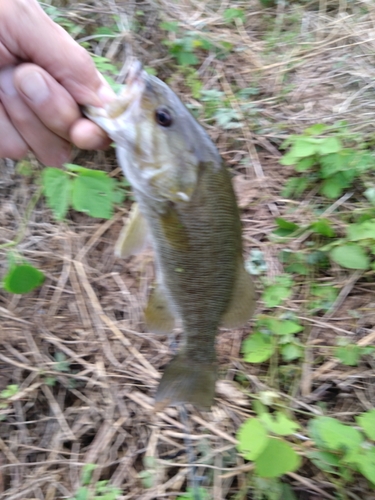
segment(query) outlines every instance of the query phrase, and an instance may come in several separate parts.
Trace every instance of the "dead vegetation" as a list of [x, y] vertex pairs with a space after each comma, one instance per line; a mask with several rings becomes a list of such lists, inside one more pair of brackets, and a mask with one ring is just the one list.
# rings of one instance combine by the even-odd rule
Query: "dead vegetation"
[[[0, 245], [9, 243], [21, 235], [17, 249], [48, 276], [42, 288], [23, 296], [0, 292], [0, 390], [14, 383], [20, 388], [1, 412], [0, 431], [0, 497], [6, 500], [72, 498], [79, 488], [83, 464], [96, 464], [92, 484], [103, 478], [122, 491], [121, 499], [173, 499], [186, 490], [189, 474], [185, 424], [177, 408], [154, 415], [152, 397], [161, 372], [173, 349], [168, 339], [145, 332], [141, 313], [154, 278], [151, 251], [126, 261], [114, 258], [113, 247], [131, 202], [121, 207], [111, 221], [99, 221], [71, 212], [66, 223], [56, 223], [43, 200], [39, 200], [23, 228], [30, 200], [37, 189], [32, 179], [19, 175], [11, 161], [3, 161], [0, 167]], [[234, 168], [236, 188], [243, 217], [246, 254], [254, 247], [263, 250], [271, 277], [284, 271], [277, 257], [280, 247], [268, 240], [276, 216], [290, 214], [297, 220], [310, 220], [315, 192], [299, 202], [282, 198], [280, 192], [288, 171], [278, 164], [280, 141], [312, 124], [347, 120], [352, 130], [370, 138], [375, 120], [375, 5], [368, 1], [280, 2], [276, 8], [265, 9], [256, 1], [217, 2], [156, 0], [132, 1], [94, 1], [88, 3], [64, 2], [63, 17], [82, 28], [75, 38], [87, 41], [94, 52], [118, 62], [122, 79], [130, 56], [136, 56], [159, 73], [190, 105], [199, 105], [163, 41], [168, 35], [158, 27], [161, 21], [178, 21], [185, 30], [201, 31], [214, 43], [229, 41], [234, 49], [223, 58], [201, 52], [198, 72], [205, 89], [220, 89], [241, 116], [241, 107], [232, 89], [257, 87], [257, 94], [249, 97], [255, 109], [252, 120], [239, 118], [240, 128], [224, 130], [207, 121], [208, 130], [226, 161]], [[337, 334], [361, 345], [375, 344], [373, 276], [334, 267], [328, 276], [341, 293], [325, 316], [312, 316], [304, 309], [304, 283], [302, 279], [285, 308], [295, 312], [304, 325], [305, 358], [291, 374], [279, 373], [272, 377], [267, 365], [249, 365], [241, 361], [241, 340], [251, 331], [251, 324], [241, 331], [223, 331], [217, 339], [221, 378], [213, 411], [203, 415], [192, 409], [189, 415], [189, 434], [196, 454], [197, 471], [214, 500], [254, 498], [247, 474], [253, 468], [236, 453], [235, 431], [252, 412], [252, 400], [262, 391], [271, 391], [294, 411], [303, 427], [306, 416], [326, 412], [345, 421], [375, 405], [375, 360], [368, 359], [357, 367], [344, 367], [331, 357]], [[375, 497], [366, 480], [360, 476], [347, 491], [341, 491], [307, 460], [298, 472], [287, 476], [299, 500], [330, 498], [370, 499]], [[114, 153], [77, 154], [73, 162], [114, 171]], [[246, 22], [223, 23], [223, 11], [233, 4], [245, 10]], [[118, 27], [111, 37], [96, 37], [96, 26]], [[310, 442], [295, 438], [301, 453], [309, 448]], [[6, 267], [6, 250], [0, 247], [2, 275]], [[234, 380], [239, 373], [243, 380], [242, 388]], [[266, 310], [259, 300], [257, 314]]]

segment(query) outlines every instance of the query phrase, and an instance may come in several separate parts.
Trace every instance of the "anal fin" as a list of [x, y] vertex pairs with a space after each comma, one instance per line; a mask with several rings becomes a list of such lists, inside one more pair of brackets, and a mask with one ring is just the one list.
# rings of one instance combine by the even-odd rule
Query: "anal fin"
[[244, 267], [242, 259], [239, 262], [237, 269], [235, 285], [233, 291], [232, 297], [227, 309], [221, 320], [221, 326], [227, 328], [233, 328], [241, 326], [247, 322], [252, 316], [254, 312], [256, 304], [256, 299], [253, 281], [251, 277]]

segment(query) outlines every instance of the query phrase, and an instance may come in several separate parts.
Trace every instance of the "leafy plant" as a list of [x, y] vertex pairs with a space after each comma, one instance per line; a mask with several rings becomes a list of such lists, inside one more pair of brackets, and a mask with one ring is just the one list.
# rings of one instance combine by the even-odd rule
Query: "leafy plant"
[[94, 464], [86, 464], [83, 468], [81, 478], [81, 482], [82, 486], [79, 487], [75, 494], [70, 500], [116, 500], [122, 493], [121, 489], [115, 487], [109, 484], [109, 481], [106, 480], [98, 481], [93, 485], [92, 480], [93, 471], [98, 467]]
[[237, 19], [243, 22], [245, 22], [245, 14], [243, 10], [239, 8], [229, 8], [224, 11], [223, 16], [224, 20], [228, 23], [230, 23], [236, 20]]
[[204, 488], [200, 487], [195, 490], [191, 488], [187, 488], [187, 492], [183, 494], [178, 496], [176, 500], [198, 500], [196, 499], [203, 500], [208, 500], [209, 498], [208, 492]]
[[1, 391], [0, 392], [0, 421], [3, 421], [6, 417], [6, 415], [1, 413], [2, 410], [6, 410], [8, 408], [9, 402], [7, 400], [17, 394], [19, 390], [19, 386], [16, 384], [11, 384]]
[[8, 252], [7, 256], [9, 265], [8, 270], [3, 279], [2, 285], [5, 290], [11, 293], [18, 294], [24, 294], [33, 290], [42, 284], [45, 278], [44, 273], [25, 261], [22, 256], [15, 252]]
[[361, 174], [375, 167], [375, 156], [363, 144], [356, 148], [345, 147], [344, 141], [337, 135], [331, 135], [323, 136], [323, 133], [331, 132], [333, 128], [320, 124], [307, 128], [302, 135], [292, 135], [282, 144], [282, 148], [290, 148], [280, 161], [281, 165], [291, 165], [299, 173], [303, 173], [303, 177], [293, 177], [288, 180], [283, 191], [283, 196], [289, 196], [293, 194], [299, 196], [309, 187], [319, 181], [319, 191], [323, 196], [333, 199], [341, 196], [346, 188], [351, 187], [356, 180], [361, 180]]
[[300, 426], [286, 414], [280, 411], [270, 414], [263, 405], [257, 406], [261, 409], [258, 416], [247, 420], [242, 424], [237, 433], [237, 437], [238, 441], [237, 448], [243, 455], [248, 460], [254, 461], [256, 475], [263, 478], [277, 478], [288, 472], [298, 469], [301, 463], [301, 459], [289, 442], [281, 437], [294, 434]]
[[219, 59], [225, 57], [228, 52], [232, 49], [232, 44], [226, 41], [212, 42], [206, 37], [201, 34], [194, 31], [186, 31], [182, 30], [178, 22], [171, 21], [173, 22], [164, 22], [160, 23], [160, 28], [165, 30], [170, 33], [169, 39], [161, 42], [168, 47], [170, 55], [174, 57], [179, 66], [193, 66], [197, 65], [199, 61], [197, 55], [201, 51], [215, 51], [216, 57]]
[[175, 35], [169, 40], [164, 40], [163, 42], [168, 48], [170, 53], [176, 60], [180, 66], [193, 66], [198, 64], [198, 59], [195, 53], [197, 49], [209, 50], [212, 46], [210, 42], [199, 34], [192, 31], [185, 32], [179, 37], [176, 36], [180, 29], [178, 22], [164, 22], [160, 24], [161, 28]]
[[308, 425], [310, 437], [313, 439], [319, 451], [312, 451], [307, 453], [307, 455], [317, 467], [329, 474], [338, 475], [347, 482], [353, 481], [353, 472], [359, 472], [365, 477], [375, 486], [375, 477], [374, 473], [375, 467], [375, 410], [371, 410], [356, 417], [357, 424], [362, 428], [362, 432], [356, 428], [349, 425], [345, 424], [334, 418], [325, 416], [317, 417], [311, 420]]
[[294, 284], [291, 276], [286, 274], [284, 275], [280, 275], [275, 277], [274, 282], [266, 286], [262, 295], [262, 298], [267, 308], [275, 307], [279, 305], [285, 300], [291, 296], [292, 292], [292, 288]]
[[371, 346], [360, 346], [356, 344], [350, 343], [347, 339], [343, 338], [339, 338], [337, 341], [338, 347], [336, 347], [334, 351], [334, 355], [339, 359], [342, 364], [349, 366], [357, 366], [359, 362], [361, 357], [367, 355], [371, 354], [375, 351], [375, 347]]
[[72, 164], [65, 164], [66, 170], [61, 170], [56, 168], [48, 167], [43, 171], [42, 178], [43, 189], [49, 206], [52, 210], [57, 220], [61, 220], [65, 217], [70, 206], [72, 206], [76, 211], [84, 212], [93, 217], [109, 219], [113, 214], [113, 205], [119, 203], [126, 197], [123, 188], [123, 184], [108, 176], [105, 172], [98, 170], [93, 170]]
[[303, 349], [302, 345], [295, 335], [303, 330], [297, 319], [287, 315], [283, 315], [278, 317], [262, 315], [257, 318], [254, 330], [254, 333], [245, 339], [242, 345], [242, 351], [244, 354], [244, 361], [251, 363], [261, 363], [268, 360], [275, 352], [279, 348], [284, 361], [289, 362], [301, 357], [303, 353]]

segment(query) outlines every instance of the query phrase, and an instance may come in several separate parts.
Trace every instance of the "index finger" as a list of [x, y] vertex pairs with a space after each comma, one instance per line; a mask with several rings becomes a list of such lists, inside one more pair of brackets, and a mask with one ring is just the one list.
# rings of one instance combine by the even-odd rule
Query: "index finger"
[[0, 0], [0, 42], [17, 58], [35, 63], [43, 68], [62, 84], [79, 104], [90, 104], [98, 106], [102, 104], [98, 94], [103, 84], [93, 62], [86, 50], [77, 44], [65, 30], [51, 20], [35, 0]]

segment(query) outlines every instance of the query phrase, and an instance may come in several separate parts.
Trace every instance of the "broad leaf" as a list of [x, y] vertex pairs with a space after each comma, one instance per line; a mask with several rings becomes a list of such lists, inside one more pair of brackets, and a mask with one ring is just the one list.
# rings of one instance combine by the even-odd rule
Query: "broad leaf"
[[334, 352], [334, 355], [340, 360], [342, 364], [349, 366], [357, 366], [361, 355], [361, 347], [357, 345], [353, 344], [348, 344], [348, 345], [337, 347]]
[[363, 222], [359, 223], [350, 224], [347, 229], [348, 238], [352, 241], [358, 241], [364, 239], [375, 239], [375, 219], [370, 219], [372, 220], [367, 220]]
[[335, 233], [331, 226], [331, 224], [329, 220], [323, 218], [311, 224], [311, 229], [315, 232], [324, 236], [329, 237], [334, 237]]
[[75, 210], [87, 213], [91, 216], [94, 217], [109, 219], [113, 215], [114, 180], [108, 177], [105, 172], [99, 171], [91, 171], [85, 172], [83, 171], [74, 179], [72, 195], [72, 205]]
[[237, 449], [242, 453], [247, 460], [255, 460], [266, 447], [270, 438], [268, 436], [265, 428], [257, 418], [250, 418], [241, 425], [237, 433], [237, 438], [239, 442], [237, 445]]
[[357, 422], [361, 427], [365, 433], [368, 438], [374, 441], [375, 441], [375, 409], [373, 409], [363, 413], [355, 418]]
[[319, 143], [318, 152], [321, 155], [325, 155], [340, 152], [338, 151], [342, 150], [342, 145], [340, 140], [335, 137], [327, 137], [322, 139], [320, 145]]
[[9, 292], [16, 294], [21, 294], [28, 293], [42, 284], [45, 278], [44, 274], [33, 266], [29, 264], [22, 264], [20, 265], [12, 266], [4, 278], [3, 284], [5, 289]]
[[356, 462], [359, 470], [374, 486], [375, 484], [375, 473], [374, 475], [375, 467], [375, 448], [373, 445], [370, 449], [364, 450]]
[[303, 327], [295, 321], [274, 318], [270, 318], [268, 322], [270, 328], [273, 333], [279, 335], [288, 335], [292, 334], [297, 333], [303, 330]]
[[280, 284], [275, 284], [267, 287], [265, 291], [263, 292], [262, 297], [265, 303], [266, 307], [275, 307], [282, 303], [286, 299], [290, 297], [292, 290], [288, 287], [284, 286]]
[[[309, 426], [310, 434], [316, 442], [318, 446], [333, 451], [345, 451], [357, 448], [360, 446], [363, 441], [363, 436], [358, 430], [348, 425], [343, 424], [335, 418], [322, 416], [324, 417], [317, 417], [309, 422]], [[319, 442], [324, 445], [322, 446], [319, 445]]]
[[282, 357], [284, 361], [289, 362], [297, 359], [302, 357], [303, 353], [303, 351], [301, 347], [295, 344], [291, 343], [288, 344], [284, 345], [282, 345], [280, 350]]
[[300, 457], [286, 441], [274, 438], [270, 438], [267, 443], [267, 445], [263, 451], [255, 460], [255, 468], [258, 475], [262, 477], [279, 477], [288, 472], [292, 472], [299, 468], [301, 461]]
[[258, 332], [257, 332], [245, 339], [242, 345], [242, 351], [244, 354], [244, 358], [246, 362], [253, 363], [261, 363], [269, 359], [272, 355], [274, 351], [274, 348], [271, 337]]
[[364, 249], [360, 246], [354, 243], [346, 243], [348, 244], [341, 245], [332, 249], [330, 253], [331, 259], [341, 266], [346, 268], [353, 269], [360, 269], [364, 270], [368, 269], [370, 265], [370, 261], [368, 256]]
[[42, 173], [42, 181], [44, 193], [46, 197], [48, 206], [53, 210], [54, 215], [57, 220], [63, 220], [69, 207], [71, 192], [71, 180], [69, 175], [66, 171], [50, 167], [46, 167]]
[[287, 435], [293, 434], [300, 428], [299, 424], [292, 420], [284, 413], [278, 411], [273, 414], [263, 413], [259, 418], [263, 424], [264, 424], [268, 431], [278, 435], [286, 436]]

